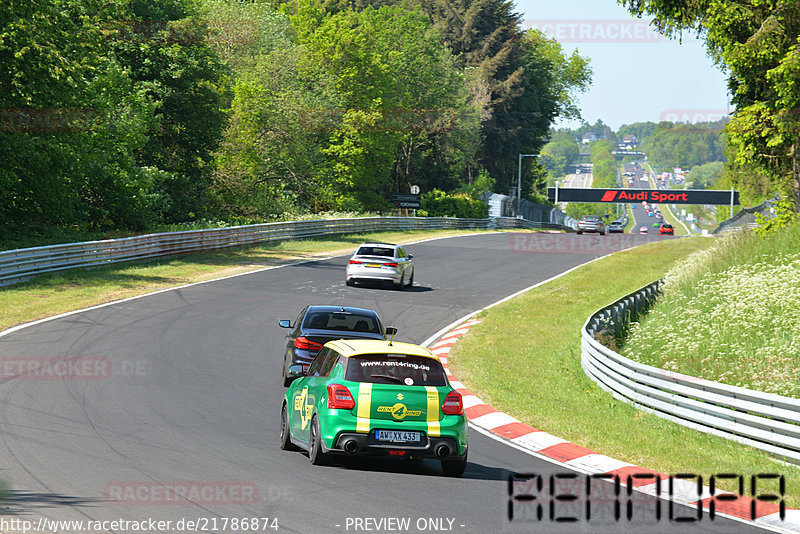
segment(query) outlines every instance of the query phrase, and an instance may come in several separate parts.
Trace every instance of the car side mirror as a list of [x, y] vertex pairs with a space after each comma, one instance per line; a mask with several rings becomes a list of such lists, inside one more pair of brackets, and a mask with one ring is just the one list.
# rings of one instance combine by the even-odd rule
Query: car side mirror
[[279, 322], [279, 326], [283, 328], [290, 328], [292, 327], [291, 322], [290, 320], [280, 320]]
[[302, 377], [306, 375], [306, 373], [304, 370], [304, 366], [300, 364], [294, 364], [289, 367], [287, 375], [288, 378], [293, 380]]
[[385, 332], [387, 336], [391, 336], [396, 335], [397, 331], [397, 328], [395, 327], [386, 327]]
[[408, 254], [407, 257], [408, 259], [412, 259], [413, 257], [413, 255], [412, 254]]

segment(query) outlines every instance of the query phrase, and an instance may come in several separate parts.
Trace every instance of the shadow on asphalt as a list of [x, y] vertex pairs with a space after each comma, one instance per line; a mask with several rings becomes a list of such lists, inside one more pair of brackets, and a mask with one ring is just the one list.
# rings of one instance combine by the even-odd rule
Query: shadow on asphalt
[[24, 506], [26, 513], [32, 508], [41, 507], [64, 506], [84, 506], [108, 502], [102, 498], [77, 497], [50, 493], [44, 493], [10, 490], [0, 493], [0, 513], [11, 515], [23, 512], [15, 508]]
[[[445, 477], [441, 469], [441, 463], [433, 459], [421, 459], [415, 460], [380, 458], [338, 456], [330, 460], [330, 468], [342, 468], [357, 471], [370, 471], [374, 472], [406, 474], [425, 476]], [[463, 475], [455, 478], [482, 480], [498, 480], [507, 481], [511, 470], [485, 466], [468, 461], [467, 468]]]
[[373, 290], [393, 291], [411, 293], [423, 293], [433, 291], [433, 289], [425, 286], [415, 285], [411, 287], [407, 287], [402, 291], [387, 284], [377, 283], [367, 283], [361, 282], [353, 286], [354, 289]]

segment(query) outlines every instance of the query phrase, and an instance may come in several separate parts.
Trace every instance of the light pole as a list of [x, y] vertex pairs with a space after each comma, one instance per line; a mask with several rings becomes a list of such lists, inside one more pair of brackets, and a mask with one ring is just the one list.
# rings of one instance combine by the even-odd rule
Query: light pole
[[517, 200], [517, 218], [520, 214], [521, 202], [521, 166], [523, 157], [539, 157], [541, 154], [519, 154], [518, 159], [518, 177]]

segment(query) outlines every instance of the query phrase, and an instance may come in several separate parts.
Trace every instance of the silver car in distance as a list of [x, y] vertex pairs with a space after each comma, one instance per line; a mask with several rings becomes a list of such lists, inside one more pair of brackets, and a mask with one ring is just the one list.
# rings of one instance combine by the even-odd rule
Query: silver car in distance
[[346, 284], [351, 287], [357, 283], [391, 283], [395, 288], [400, 290], [413, 286], [414, 278], [414, 266], [412, 260], [413, 256], [405, 251], [402, 245], [382, 243], [363, 243], [350, 259], [346, 269]]

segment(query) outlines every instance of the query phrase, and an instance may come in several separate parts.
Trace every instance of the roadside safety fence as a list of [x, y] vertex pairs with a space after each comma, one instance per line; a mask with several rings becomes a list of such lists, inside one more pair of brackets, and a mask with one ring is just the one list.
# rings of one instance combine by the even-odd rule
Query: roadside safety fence
[[0, 252], [0, 286], [18, 283], [43, 274], [63, 271], [71, 269], [103, 266], [115, 263], [149, 259], [186, 253], [253, 245], [269, 242], [317, 237], [336, 234], [444, 229], [533, 228], [553, 228], [571, 230], [564, 226], [513, 219], [477, 219], [434, 217], [368, 217], [364, 218], [335, 219], [281, 222], [203, 230], [157, 233], [126, 238], [19, 249]]
[[720, 223], [711, 233], [714, 234], [720, 234], [732, 231], [744, 229], [753, 229], [759, 226], [756, 220], [755, 214], [760, 214], [771, 219], [774, 215], [774, 203], [780, 198], [777, 196], [750, 208], [743, 208], [732, 217]]
[[617, 399], [664, 418], [694, 429], [724, 437], [766, 451], [791, 462], [800, 463], [800, 399], [765, 393], [693, 377], [634, 362], [612, 350], [598, 340], [617, 337], [634, 320], [654, 303], [660, 292], [661, 281], [657, 281], [599, 310], [588, 319], [581, 330], [581, 354], [582, 368], [591, 379]]

